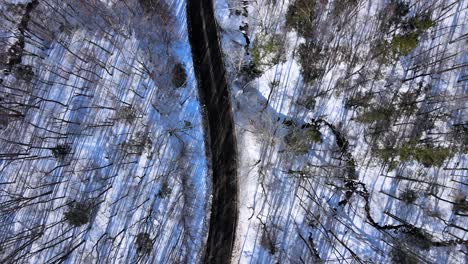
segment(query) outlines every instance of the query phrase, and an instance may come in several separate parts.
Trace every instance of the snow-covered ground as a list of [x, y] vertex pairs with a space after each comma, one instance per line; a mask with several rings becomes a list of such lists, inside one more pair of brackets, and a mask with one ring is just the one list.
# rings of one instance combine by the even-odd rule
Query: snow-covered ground
[[[0, 138], [0, 259], [2, 263], [197, 263], [204, 252], [208, 229], [211, 189], [210, 174], [206, 160], [201, 111], [188, 41], [184, 0], [168, 2], [160, 1], [161, 5], [145, 11], [137, 0], [77, 1], [48, 0], [32, 1], [1, 0], [0, 35], [2, 43], [1, 57], [0, 118], [1, 123]], [[186, 83], [178, 89], [172, 81], [174, 65], [182, 63], [187, 75]], [[84, 224], [73, 226], [66, 215], [81, 205], [87, 208], [75, 217], [87, 219]], [[21, 53], [11, 51], [12, 46], [19, 47], [24, 46]]]
[[[408, 1], [409, 11], [405, 18], [427, 13], [437, 23], [419, 36], [419, 45], [409, 53], [382, 63], [381, 59], [387, 54], [377, 56], [372, 52], [379, 40], [392, 41], [401, 28], [385, 36], [379, 26], [382, 17], [390, 16], [385, 10], [392, 1], [354, 1], [338, 15], [334, 15], [337, 1], [314, 1], [317, 17], [311, 39], [322, 47], [325, 55], [320, 62], [325, 73], [308, 84], [304, 82], [298, 57], [299, 46], [307, 40], [293, 29], [285, 27], [288, 6], [295, 1], [265, 0], [253, 1], [231, 0], [215, 0], [216, 15], [220, 26], [226, 66], [229, 75], [235, 118], [239, 155], [239, 215], [233, 263], [417, 263], [465, 263], [467, 251], [467, 160], [466, 151], [457, 147], [467, 141], [468, 101], [467, 65], [468, 55], [466, 45], [468, 1], [451, 0]], [[440, 148], [448, 147], [452, 154], [439, 166], [426, 166], [416, 161], [397, 157], [388, 163], [377, 156], [375, 149], [392, 140], [397, 146], [416, 133], [420, 144], [428, 141]], [[416, 112], [408, 115], [402, 113], [386, 117], [390, 122], [382, 136], [374, 140], [370, 135], [377, 125], [358, 122], [358, 118], [367, 110], [387, 104], [397, 105], [415, 91], [420, 91], [423, 86], [425, 91], [416, 95]], [[255, 59], [255, 44], [277, 34], [284, 44], [281, 51], [261, 58], [266, 65], [259, 76], [247, 77], [245, 66]], [[303, 124], [325, 119], [330, 126], [320, 123], [321, 143], [299, 142], [306, 145], [305, 153], [292, 150], [285, 139], [293, 133], [301, 133]], [[368, 107], [349, 108], [345, 106], [350, 99], [367, 92], [373, 95]], [[338, 131], [349, 143], [349, 148], [340, 147]], [[464, 134], [453, 133], [456, 124], [464, 124]], [[356, 169], [355, 178], [350, 177], [349, 167]], [[427, 128], [423, 128], [430, 117], [434, 123]], [[269, 64], [276, 57], [281, 60]]]

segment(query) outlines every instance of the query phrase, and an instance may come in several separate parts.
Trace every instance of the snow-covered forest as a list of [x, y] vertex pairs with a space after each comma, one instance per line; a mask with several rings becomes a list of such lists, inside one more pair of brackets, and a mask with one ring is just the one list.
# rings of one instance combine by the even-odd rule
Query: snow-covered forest
[[393, 263], [468, 263], [468, 0], [0, 0], [0, 259], [0, 263]]
[[467, 160], [468, 132], [468, 71], [467, 26], [468, 0], [352, 0], [348, 1], [306, 0], [216, 0], [216, 15], [221, 28], [222, 42], [232, 95], [239, 154], [239, 217], [232, 263], [465, 263], [467, 251], [468, 212], [467, 191], [468, 164]]
[[207, 231], [207, 216], [210, 209], [211, 182], [206, 157], [201, 113], [187, 32], [185, 1], [111, 0], [106, 1], [76, 0], [2, 0], [0, 6], [1, 67], [0, 84], [0, 263], [195, 263], [203, 254]]

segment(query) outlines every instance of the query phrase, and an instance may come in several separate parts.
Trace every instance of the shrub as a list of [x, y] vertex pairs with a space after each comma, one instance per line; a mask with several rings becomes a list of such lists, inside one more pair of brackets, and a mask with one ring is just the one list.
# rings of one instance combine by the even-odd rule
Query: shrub
[[405, 23], [404, 22], [403, 29], [407, 31], [421, 33], [432, 27], [436, 25], [436, 22], [432, 20], [429, 14], [423, 14], [421, 15], [417, 15], [409, 19]]
[[411, 51], [417, 47], [419, 42], [418, 40], [419, 34], [415, 33], [406, 33], [408, 34], [398, 35], [396, 36], [392, 39], [391, 44], [392, 49], [393, 53], [404, 56], [408, 55]]
[[172, 191], [172, 190], [167, 182], [163, 182], [161, 188], [158, 193], [158, 197], [163, 199], [169, 197]]
[[449, 148], [441, 147], [419, 146], [415, 146], [415, 143], [411, 142], [405, 144], [398, 148], [391, 148], [377, 149], [376, 151], [377, 155], [384, 161], [387, 162], [399, 156], [401, 162], [407, 162], [413, 160], [415, 160], [421, 164], [426, 167], [438, 167], [442, 166], [445, 161], [453, 155]]
[[17, 65], [15, 71], [16, 69], [16, 74], [17, 78], [24, 80], [27, 82], [30, 82], [34, 77], [34, 72], [32, 71], [32, 67], [29, 65]]
[[387, 163], [391, 161], [394, 157], [395, 159], [395, 153], [397, 152], [394, 148], [388, 147], [389, 148], [377, 149], [375, 151], [378, 157], [382, 160]]
[[75, 202], [70, 205], [70, 207], [68, 211], [64, 213], [64, 217], [66, 221], [70, 224], [77, 227], [86, 224], [90, 221], [92, 205], [90, 203], [84, 202]]
[[403, 29], [406, 33], [400, 34], [394, 37], [391, 42], [391, 45], [393, 53], [404, 56], [408, 55], [411, 51], [417, 47], [419, 43], [418, 39], [423, 32], [436, 24], [430, 17], [429, 15], [419, 15], [409, 19], [409, 20], [404, 22]]
[[392, 0], [390, 4], [392, 5], [393, 12], [393, 16], [399, 18], [401, 18], [405, 16], [409, 13], [409, 4], [403, 1], [399, 0]]
[[187, 75], [184, 67], [183, 64], [179, 63], [177, 63], [174, 67], [172, 71], [172, 83], [178, 88], [179, 88], [186, 85], [187, 81]]
[[130, 124], [133, 123], [133, 122], [137, 116], [137, 112], [136, 111], [133, 107], [129, 106], [123, 106], [118, 109], [116, 115], [116, 119], [125, 121], [126, 122]]
[[464, 153], [468, 153], [468, 125], [465, 125], [461, 124], [459, 125], [455, 125], [452, 127], [451, 134], [452, 139], [456, 141], [460, 146], [460, 150]]
[[396, 161], [393, 161], [389, 162], [388, 166], [388, 170], [391, 171], [395, 170], [396, 169], [397, 169], [400, 164]]
[[316, 101], [315, 98], [311, 97], [307, 98], [304, 105], [307, 109], [312, 110], [314, 110], [316, 105]]
[[152, 13], [156, 12], [161, 13], [166, 12], [168, 8], [165, 3], [164, 0], [139, 0], [139, 3], [140, 5], [143, 9], [145, 13]]
[[334, 1], [334, 3], [332, 11], [332, 15], [336, 17], [341, 15], [344, 11], [353, 7], [357, 5], [359, 1], [360, 0], [349, 0], [345, 1]]
[[297, 104], [300, 105], [301, 105], [309, 110], [314, 110], [314, 109], [316, 105], [316, 100], [314, 96], [304, 96], [306, 97], [301, 97], [297, 100]]
[[251, 51], [253, 63], [261, 72], [263, 67], [270, 67], [285, 61], [284, 41], [281, 35], [275, 34], [276, 35], [266, 36], [259, 35], [256, 39], [253, 46]]
[[301, 73], [305, 82], [307, 83], [311, 83], [324, 75], [325, 69], [320, 65], [325, 57], [324, 52], [318, 44], [311, 41], [308, 41], [299, 45], [298, 50], [299, 63], [301, 66]]
[[309, 141], [313, 142], [314, 143], [321, 143], [323, 142], [322, 138], [322, 134], [319, 129], [320, 129], [320, 126], [317, 124], [307, 124], [305, 128], [304, 127], [305, 133], [305, 138]]
[[296, 131], [292, 131], [284, 137], [285, 142], [288, 147], [293, 151], [297, 153], [306, 153], [310, 150], [310, 145], [305, 142], [305, 141], [301, 134]]
[[400, 24], [405, 16], [409, 13], [409, 5], [403, 1], [399, 0], [392, 0], [380, 13], [380, 17], [383, 21], [382, 20], [381, 28], [384, 32], [388, 30], [393, 26]]
[[455, 196], [454, 203], [452, 209], [455, 213], [460, 213], [460, 212], [464, 213], [468, 212], [468, 201], [466, 198], [466, 196], [458, 194], [458, 195]]
[[368, 123], [368, 124], [384, 120], [391, 120], [396, 113], [395, 108], [393, 105], [380, 105], [382, 106], [377, 106], [359, 115], [355, 120], [362, 123]]
[[419, 95], [419, 93], [417, 92], [413, 92], [409, 91], [402, 94], [401, 95], [398, 105], [399, 109], [405, 114], [409, 116], [413, 114], [418, 110], [417, 99]]
[[410, 245], [414, 245], [418, 247], [423, 250], [428, 250], [431, 248], [432, 244], [432, 239], [431, 235], [419, 228], [414, 227], [404, 231], [406, 240]]
[[187, 128], [188, 129], [193, 127], [191, 122], [186, 120], [184, 120], [184, 128]]
[[320, 126], [316, 124], [308, 124], [301, 128], [294, 128], [290, 133], [286, 135], [284, 139], [287, 146], [293, 151], [299, 153], [307, 153], [313, 143], [322, 143], [322, 135], [319, 130]]
[[137, 248], [137, 252], [141, 255], [147, 254], [151, 253], [153, 246], [153, 242], [151, 239], [149, 234], [147, 233], [139, 233], [137, 236], [136, 242]]
[[430, 167], [433, 166], [438, 167], [442, 166], [446, 159], [451, 158], [451, 153], [450, 149], [441, 147], [437, 148], [427, 147], [419, 147], [405, 146], [399, 150], [400, 158], [401, 156], [402, 161], [407, 161], [413, 159], [417, 161], [426, 167]]
[[123, 142], [121, 145], [125, 152], [129, 154], [142, 155], [145, 150], [149, 150], [152, 148], [153, 142], [148, 134], [140, 131], [136, 133], [133, 137]]
[[140, 5], [146, 10], [155, 8], [158, 1], [159, 2], [158, 0], [139, 0]]
[[378, 63], [381, 64], [387, 64], [393, 60], [393, 56], [392, 52], [391, 45], [389, 42], [384, 39], [379, 39], [372, 43], [370, 50], [370, 54], [372, 54], [373, 58], [376, 58]]
[[392, 249], [390, 253], [390, 255], [392, 263], [399, 264], [418, 264], [419, 262], [416, 257], [400, 244], [396, 244]]
[[8, 50], [7, 65], [11, 67], [13, 66], [21, 63], [25, 45], [24, 38], [19, 38]]
[[270, 254], [273, 255], [275, 254], [277, 250], [276, 247], [274, 239], [272, 239], [265, 227], [265, 230], [263, 230], [260, 243], [261, 244], [263, 248], [267, 249]]
[[400, 195], [400, 199], [404, 201], [405, 203], [409, 204], [413, 203], [417, 200], [418, 196], [417, 192], [414, 192], [416, 191], [409, 189], [405, 189]]
[[59, 160], [61, 160], [65, 159], [66, 156], [71, 153], [72, 149], [70, 145], [68, 144], [60, 144], [51, 149], [52, 153], [55, 158]]
[[355, 96], [348, 98], [345, 103], [345, 108], [349, 109], [352, 108], [362, 107], [366, 108], [370, 106], [370, 101], [371, 101], [373, 97], [371, 93], [364, 93], [358, 92]]
[[5, 112], [0, 110], [0, 129], [6, 129], [8, 127], [9, 123], [9, 117], [8, 113]]
[[261, 69], [260, 70], [258, 65], [257, 65], [252, 61], [247, 64], [243, 64], [241, 69], [241, 73], [249, 79], [254, 79], [258, 77], [263, 73]]
[[314, 29], [314, 21], [316, 16], [315, 12], [316, 4], [316, 0], [297, 0], [289, 6], [286, 15], [286, 26], [289, 28], [295, 29], [299, 34], [305, 37], [311, 37]]

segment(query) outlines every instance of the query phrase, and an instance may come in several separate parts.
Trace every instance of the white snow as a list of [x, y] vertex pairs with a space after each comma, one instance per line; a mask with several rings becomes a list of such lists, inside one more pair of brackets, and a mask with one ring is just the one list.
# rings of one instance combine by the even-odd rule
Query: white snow
[[[292, 128], [282, 124], [284, 120], [291, 119], [297, 122], [308, 122], [322, 117], [343, 131], [350, 144], [350, 151], [356, 162], [359, 179], [368, 190], [372, 218], [381, 226], [402, 224], [394, 216], [422, 229], [438, 241], [466, 239], [467, 233], [462, 229], [447, 225], [452, 223], [466, 229], [466, 222], [463, 217], [454, 215], [451, 202], [457, 193], [467, 195], [466, 170], [452, 170], [447, 168], [466, 168], [466, 155], [457, 154], [441, 168], [426, 168], [414, 161], [400, 165], [397, 171], [391, 170], [370, 152], [370, 146], [366, 140], [367, 125], [353, 121], [357, 113], [344, 107], [347, 98], [351, 96], [351, 91], [337, 88], [345, 76], [363, 69], [370, 73], [377, 69], [377, 64], [366, 60], [371, 42], [375, 37], [377, 13], [385, 6], [384, 1], [359, 1], [359, 6], [340, 32], [332, 31], [334, 21], [325, 21], [323, 37], [336, 34], [330, 44], [350, 48], [363, 59], [350, 69], [350, 61], [344, 60], [330, 63], [324, 76], [312, 85], [305, 85], [302, 80], [300, 66], [294, 52], [303, 39], [292, 30], [285, 34], [287, 60], [268, 69], [260, 77], [246, 81], [240, 73], [241, 66], [251, 58], [245, 51], [246, 42], [239, 27], [248, 24], [248, 36], [253, 43], [266, 27], [277, 33], [284, 33], [284, 17], [290, 1], [260, 1], [216, 0], [215, 5], [230, 82], [239, 152], [239, 215], [233, 259], [233, 263], [315, 263], [313, 247], [324, 262], [352, 262], [353, 257], [350, 249], [363, 260], [381, 263], [389, 263], [392, 241], [368, 222], [363, 198], [356, 191], [345, 207], [338, 206], [344, 195], [337, 186], [343, 185], [344, 163], [337, 160], [335, 138], [329, 129], [321, 127], [323, 143], [314, 145], [307, 154], [297, 155], [288, 150], [283, 138]], [[409, 70], [416, 61], [415, 55], [431, 51], [437, 57], [450, 54], [457, 54], [437, 66], [441, 69], [466, 63], [466, 49], [461, 41], [453, 42], [467, 33], [468, 27], [462, 20], [468, 15], [465, 1], [412, 1], [412, 11], [436, 6], [433, 17], [442, 15], [435, 28], [430, 29], [416, 49], [406, 58], [401, 58], [396, 64], [381, 67], [382, 77], [358, 86], [360, 91], [395, 89], [402, 93], [414, 89], [420, 80], [436, 85], [448, 96], [460, 99], [451, 107], [466, 114], [466, 80], [459, 83], [464, 69], [443, 72], [434, 79], [423, 77], [402, 84], [402, 79], [418, 74]], [[461, 263], [464, 257], [458, 250], [463, 246], [434, 248], [421, 255], [436, 263]], [[415, 190], [419, 196], [412, 205], [396, 199], [406, 188]], [[307, 109], [298, 103], [305, 96], [316, 96], [315, 109]], [[451, 121], [437, 121], [436, 131], [447, 132]], [[333, 5], [332, 1], [327, 1], [320, 19], [326, 20]], [[435, 193], [441, 200], [430, 195], [431, 185], [413, 182], [418, 179], [436, 184]], [[348, 81], [346, 88], [359, 82], [362, 76], [355, 74]], [[398, 174], [414, 180], [395, 179]], [[248, 17], [244, 16], [243, 5], [247, 5]], [[268, 252], [272, 243], [276, 252]], [[280, 81], [277, 86], [272, 86], [272, 81]], [[458, 123], [467, 122], [465, 116]], [[392, 128], [398, 132], [401, 127]]]
[[[121, 263], [138, 262], [153, 263], [182, 262], [189, 263], [198, 262], [205, 249], [211, 205], [211, 178], [206, 159], [202, 118], [187, 32], [184, 0], [169, 2], [165, 17], [171, 24], [164, 28], [156, 15], [145, 15], [136, 1], [125, 1], [131, 5], [132, 11], [121, 1], [48, 1], [49, 6], [41, 2], [30, 17], [37, 23], [42, 20], [54, 35], [36, 27], [37, 34], [26, 40], [25, 50], [38, 56], [23, 56], [22, 64], [31, 65], [35, 76], [31, 83], [16, 78], [14, 74], [1, 76], [4, 86], [0, 88], [2, 97], [38, 106], [28, 110], [23, 120], [15, 119], [0, 134], [1, 153], [27, 152], [27, 159], [0, 160], [1, 203], [6, 206], [15, 197], [31, 197], [50, 191], [50, 194], [31, 202], [41, 202], [9, 211], [7, 207], [2, 208], [2, 224], [8, 226], [0, 234], [1, 260], [8, 256], [29, 263], [46, 263], [55, 261], [71, 252], [65, 259], [67, 263], [106, 262]], [[89, 224], [74, 228], [64, 220], [64, 213], [69, 210], [68, 203], [74, 200], [78, 202], [91, 200], [97, 203]], [[184, 87], [176, 88], [171, 84], [172, 68], [178, 61], [184, 65], [189, 79]], [[153, 249], [149, 254], [138, 256], [136, 240], [140, 232], [148, 233], [153, 241]], [[42, 234], [16, 255], [11, 255], [27, 238], [10, 243], [6, 242], [22, 233], [32, 237], [30, 228], [41, 230]], [[64, 143], [70, 144], [73, 152], [61, 162], [52, 156], [51, 148]], [[1, 36], [15, 30], [15, 26], [2, 22]], [[27, 91], [22, 98], [13, 97], [16, 91], [9, 86]], [[166, 182], [171, 191], [163, 197], [160, 192]], [[58, 12], [66, 13], [69, 21], [64, 21]], [[11, 144], [7, 140], [26, 144], [22, 146]]]

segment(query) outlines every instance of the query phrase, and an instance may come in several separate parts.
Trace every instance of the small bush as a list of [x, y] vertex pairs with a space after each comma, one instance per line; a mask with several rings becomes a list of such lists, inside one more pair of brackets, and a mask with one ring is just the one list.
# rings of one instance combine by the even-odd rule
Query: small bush
[[184, 128], [191, 129], [189, 128], [193, 128], [193, 126], [191, 122], [186, 120], [184, 120]]
[[293, 151], [297, 153], [306, 153], [308, 152], [310, 148], [310, 144], [307, 143], [302, 136], [302, 134], [292, 131], [284, 137], [284, 140], [287, 146]]
[[411, 51], [417, 47], [419, 42], [418, 40], [419, 34], [415, 33], [407, 33], [409, 34], [398, 35], [393, 38], [391, 42], [392, 51], [396, 54], [404, 56], [408, 55]]
[[390, 4], [391, 5], [392, 5], [393, 12], [393, 16], [396, 16], [397, 18], [401, 18], [405, 16], [409, 13], [409, 4], [401, 0], [392, 0]]
[[249, 79], [254, 79], [258, 77], [263, 73], [261, 69], [260, 70], [259, 65], [257, 65], [252, 61], [247, 64], [242, 65], [241, 70], [242, 75], [246, 76]]
[[371, 93], [364, 93], [358, 92], [355, 96], [348, 98], [345, 103], [345, 107], [348, 109], [352, 108], [356, 108], [361, 107], [366, 108], [370, 106], [371, 105], [370, 103], [373, 97]]
[[451, 153], [450, 149], [441, 147], [437, 148], [427, 147], [415, 147], [408, 145], [403, 147], [399, 149], [399, 154], [402, 161], [408, 161], [412, 159], [417, 161], [426, 167], [431, 167], [433, 166], [438, 167], [442, 166], [446, 159], [451, 158]]
[[153, 248], [153, 242], [151, 239], [149, 234], [147, 233], [139, 233], [137, 236], [136, 243], [138, 255], [139, 254], [141, 255], [150, 254]]
[[391, 43], [383, 39], [380, 39], [375, 41], [372, 45], [370, 49], [370, 53], [376, 59], [379, 64], [384, 64], [384, 65], [389, 63], [392, 62], [394, 56], [393, 56], [391, 47]]
[[390, 162], [389, 162], [388, 166], [388, 170], [391, 171], [392, 171], [398, 168], [399, 164], [397, 161], [392, 161]]
[[167, 13], [168, 8], [167, 5], [164, 0], [138, 0], [140, 5], [143, 9], [146, 14], [158, 13], [159, 14], [163, 13]]
[[321, 143], [323, 142], [322, 138], [322, 134], [319, 129], [320, 129], [320, 126], [316, 124], [309, 124], [304, 128], [303, 128], [305, 131], [305, 138], [310, 141], [314, 143]]
[[438, 167], [442, 166], [445, 161], [453, 155], [449, 148], [441, 147], [420, 146], [416, 146], [413, 142], [411, 142], [403, 145], [403, 146], [396, 148], [391, 148], [377, 149], [376, 152], [377, 154], [383, 161], [388, 162], [398, 156], [401, 162], [406, 162], [414, 160], [426, 167]]
[[92, 205], [88, 203], [84, 202], [75, 202], [73, 203], [72, 203], [69, 209], [64, 215], [65, 220], [70, 224], [77, 227], [80, 226], [87, 224], [90, 221]]
[[161, 187], [161, 188], [158, 193], [158, 197], [162, 199], [169, 197], [172, 192], [172, 190], [167, 182], [164, 182]]
[[386, 163], [390, 162], [394, 157], [395, 159], [395, 155], [397, 151], [394, 148], [388, 147], [389, 148], [377, 149], [375, 151], [378, 157]]
[[140, 5], [146, 10], [150, 10], [156, 8], [157, 6], [157, 2], [158, 4], [159, 0], [139, 0]]
[[460, 194], [455, 196], [454, 203], [452, 209], [455, 213], [461, 213], [459, 212], [466, 213], [468, 212], [468, 201], [466, 198], [466, 196]]
[[414, 227], [409, 229], [405, 231], [405, 238], [408, 243], [408, 244], [417, 246], [419, 248], [423, 250], [429, 250], [432, 246], [432, 239], [431, 235], [422, 230], [422, 229]]
[[187, 82], [187, 74], [183, 65], [184, 64], [178, 63], [174, 66], [174, 67], [172, 71], [172, 83], [178, 88], [185, 86]]
[[460, 151], [464, 153], [468, 153], [468, 125], [459, 124], [461, 125], [456, 125], [452, 127], [451, 131], [451, 135], [452, 139], [458, 143], [460, 147]]
[[393, 105], [380, 105], [382, 106], [377, 106], [359, 115], [355, 120], [359, 122], [368, 124], [380, 121], [387, 120], [391, 120], [396, 113], [395, 108]]
[[270, 235], [267, 230], [264, 230], [262, 234], [261, 240], [260, 243], [261, 244], [263, 248], [267, 249], [270, 254], [273, 255], [275, 254], [277, 250], [276, 247], [275, 242]]
[[307, 153], [313, 143], [322, 143], [322, 135], [319, 129], [319, 125], [313, 124], [308, 124], [301, 128], [294, 128], [290, 133], [286, 135], [284, 139], [287, 146], [293, 151], [297, 153]]
[[436, 22], [432, 20], [429, 14], [423, 14], [421, 15], [417, 15], [409, 19], [404, 23], [403, 28], [405, 30], [411, 32], [421, 33], [436, 25]]
[[22, 55], [23, 57], [25, 43], [23, 38], [19, 38], [18, 41], [13, 44], [8, 50], [7, 65], [11, 67], [18, 64], [21, 64], [22, 60]]
[[60, 144], [51, 149], [52, 153], [55, 158], [59, 160], [61, 160], [65, 159], [66, 156], [71, 153], [72, 149], [70, 145], [68, 144]]
[[17, 78], [20, 79], [27, 81], [25, 82], [30, 82], [34, 77], [34, 72], [32, 71], [32, 67], [29, 65], [17, 65], [15, 70]]
[[405, 33], [395, 36], [392, 40], [390, 45], [391, 45], [393, 53], [398, 55], [405, 56], [407, 55], [418, 46], [419, 42], [419, 37], [423, 32], [436, 24], [430, 17], [429, 15], [423, 15], [410, 18], [409, 20], [404, 22], [403, 29]]
[[401, 193], [399, 198], [403, 201], [408, 204], [412, 204], [413, 203], [417, 200], [418, 196], [417, 192], [414, 192], [416, 191], [410, 189], [406, 189]]
[[137, 112], [136, 111], [133, 107], [129, 106], [124, 106], [120, 108], [119, 108], [116, 113], [116, 119], [125, 121], [127, 123], [131, 124], [135, 120], [137, 116]]
[[5, 112], [0, 110], [0, 130], [2, 129], [6, 129], [8, 127], [9, 123], [9, 117], [8, 113]]
[[301, 66], [301, 73], [305, 82], [308, 83], [312, 83], [323, 76], [326, 70], [321, 66], [321, 63], [325, 57], [325, 53], [322, 48], [318, 44], [311, 41], [308, 41], [299, 45], [298, 51], [299, 63]]
[[409, 12], [410, 11], [408, 3], [403, 2], [405, 1], [397, 0], [392, 0], [380, 13], [380, 15], [379, 15], [382, 20], [381, 28], [384, 32], [385, 31], [389, 30], [392, 26], [395, 26], [399, 24], [403, 21], [403, 19]]
[[142, 155], [145, 150], [149, 150], [153, 147], [153, 142], [148, 134], [143, 132], [137, 132], [133, 137], [123, 142], [121, 145], [124, 151], [129, 154], [140, 155]]
[[397, 264], [417, 264], [419, 263], [418, 259], [403, 246], [399, 244], [393, 247], [390, 253], [390, 255], [392, 263]]
[[408, 116], [413, 114], [418, 110], [417, 99], [419, 95], [419, 93], [410, 91], [402, 94], [401, 95], [398, 105], [400, 111], [406, 115], [408, 115]]
[[348, 0], [346, 1], [334, 1], [334, 3], [332, 11], [332, 15], [336, 17], [339, 16], [345, 11], [354, 7], [358, 4], [359, 0]]
[[297, 101], [297, 104], [302, 106], [308, 109], [309, 110], [314, 110], [314, 109], [316, 105], [316, 100], [314, 96], [308, 96], [304, 97], [300, 97]]
[[287, 11], [286, 18], [286, 26], [289, 28], [295, 29], [299, 34], [305, 37], [311, 37], [314, 29], [314, 22], [316, 15], [315, 11], [316, 5], [316, 0], [297, 0], [289, 6]]
[[265, 36], [259, 35], [256, 39], [253, 46], [251, 51], [253, 64], [262, 72], [264, 67], [270, 67], [283, 62], [286, 60], [285, 55], [284, 45], [284, 41], [281, 35], [275, 35]]

